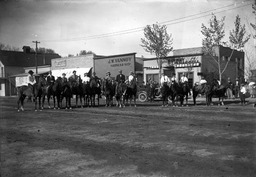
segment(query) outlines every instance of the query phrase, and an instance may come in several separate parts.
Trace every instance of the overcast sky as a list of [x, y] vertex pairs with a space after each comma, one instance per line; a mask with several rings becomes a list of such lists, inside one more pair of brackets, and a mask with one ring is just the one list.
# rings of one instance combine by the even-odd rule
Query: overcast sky
[[[216, 14], [218, 18], [225, 16], [226, 41], [228, 39], [229, 31], [234, 28], [234, 23], [236, 15], [240, 15], [242, 23], [246, 25], [248, 34], [254, 33], [249, 24], [255, 22], [255, 16], [252, 15], [252, 6], [253, 0], [154, 0], [52, 0], [0, 0], [0, 42], [6, 44], [20, 48], [25, 45], [35, 48], [35, 43], [31, 43], [36, 40], [40, 42], [39, 47], [50, 48], [62, 56], [67, 56], [69, 53], [75, 55], [82, 50], [89, 50], [99, 55], [112, 55], [136, 52], [138, 56], [151, 57], [141, 46], [141, 40], [144, 36], [143, 29], [146, 25], [150, 25], [158, 23], [167, 25], [168, 33], [173, 35], [173, 45], [174, 49], [197, 47], [201, 46], [202, 37], [201, 30], [202, 22], [207, 26], [212, 13]], [[253, 44], [253, 40], [249, 41], [248, 46]]]

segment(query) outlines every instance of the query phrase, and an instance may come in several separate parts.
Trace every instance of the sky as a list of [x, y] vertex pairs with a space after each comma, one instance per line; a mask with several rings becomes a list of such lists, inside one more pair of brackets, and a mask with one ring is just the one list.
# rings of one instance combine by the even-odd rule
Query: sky
[[[68, 54], [76, 55], [82, 50], [91, 51], [99, 55], [115, 55], [135, 52], [136, 56], [155, 57], [147, 52], [141, 47], [141, 38], [144, 38], [143, 28], [147, 25], [158, 24], [167, 26], [167, 32], [172, 35], [174, 49], [197, 47], [201, 46], [203, 36], [201, 30], [202, 23], [207, 26], [212, 14], [216, 15], [218, 19], [225, 16], [225, 40], [228, 41], [229, 31], [234, 28], [234, 22], [237, 14], [241, 17], [241, 23], [246, 25], [247, 34], [253, 34], [254, 32], [249, 24], [255, 22], [255, 17], [252, 13], [252, 5], [255, 0], [152, 0], [0, 0], [0, 43], [17, 47], [21, 50], [24, 45], [35, 48], [35, 44], [31, 41], [39, 41], [38, 47], [50, 48], [63, 57], [70, 55]], [[256, 41], [251, 38], [246, 47], [251, 51], [250, 47], [254, 46]]]

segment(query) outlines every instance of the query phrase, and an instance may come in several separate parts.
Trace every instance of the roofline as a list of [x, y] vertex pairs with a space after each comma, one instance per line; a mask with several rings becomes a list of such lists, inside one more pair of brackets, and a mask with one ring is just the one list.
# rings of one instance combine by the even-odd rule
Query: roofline
[[134, 53], [118, 54], [118, 55], [102, 56], [104, 57], [98, 56], [97, 56], [93, 58], [97, 60], [98, 59], [103, 59], [108, 58], [117, 57], [129, 55], [136, 55], [135, 51]]
[[[176, 55], [164, 57], [163, 59], [167, 59], [176, 58], [183, 57], [198, 56], [204, 55], [204, 53], [196, 53], [194, 54], [179, 55]], [[151, 60], [155, 60], [158, 58], [144, 58], [143, 61]]]

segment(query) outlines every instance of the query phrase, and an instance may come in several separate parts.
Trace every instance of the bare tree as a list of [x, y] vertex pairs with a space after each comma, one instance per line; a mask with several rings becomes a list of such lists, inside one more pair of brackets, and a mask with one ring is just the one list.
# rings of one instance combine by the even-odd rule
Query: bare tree
[[[230, 33], [229, 40], [229, 44], [226, 42], [222, 41], [225, 35], [224, 24], [225, 17], [224, 17], [220, 20], [217, 19], [215, 15], [212, 15], [212, 16], [209, 22], [209, 27], [206, 27], [203, 23], [202, 26], [202, 30], [201, 31], [204, 36], [204, 38], [202, 41], [203, 48], [205, 53], [210, 55], [212, 59], [216, 62], [218, 68], [219, 80], [221, 83], [222, 79], [222, 75], [225, 71], [230, 61], [232, 56], [235, 49], [241, 49], [244, 47], [245, 43], [249, 40], [250, 36], [245, 36], [246, 34], [245, 25], [242, 26], [240, 22], [240, 18], [237, 14], [234, 24], [235, 24], [235, 29], [233, 29]], [[223, 45], [225, 46], [230, 45], [228, 46], [232, 48], [232, 51], [227, 61], [223, 61], [221, 60], [221, 56], [216, 55], [215, 48], [219, 46], [219, 45]]]
[[145, 38], [141, 38], [142, 45], [141, 45], [145, 50], [145, 51], [150, 53], [151, 54], [155, 54], [156, 58], [157, 58], [157, 62], [159, 69], [159, 80], [161, 75], [162, 69], [162, 59], [168, 55], [173, 49], [172, 44], [173, 42], [172, 35], [167, 33], [167, 26], [165, 25], [153, 24], [152, 26], [148, 25], [144, 28], [144, 34]]

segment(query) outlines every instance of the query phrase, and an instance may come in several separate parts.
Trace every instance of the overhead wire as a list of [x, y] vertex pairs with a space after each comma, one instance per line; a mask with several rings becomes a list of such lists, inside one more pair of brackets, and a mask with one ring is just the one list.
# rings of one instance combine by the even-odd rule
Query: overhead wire
[[[188, 16], [179, 18], [157, 23], [160, 24], [167, 25], [167, 26], [176, 24], [188, 21], [190, 21], [204, 17], [214, 14], [218, 14], [223, 12], [228, 11], [235, 9], [244, 7], [250, 5], [254, 4], [252, 3], [250, 3], [246, 4], [242, 3], [243, 5], [238, 6], [237, 3], [235, 3], [222, 7], [213, 9], [195, 14]], [[43, 40], [40, 41], [42, 42], [62, 42], [71, 41], [90, 40], [102, 38], [115, 36], [128, 34], [137, 32], [141, 32], [146, 27], [138, 27], [136, 28], [135, 28], [124, 30], [109, 33], [94, 35], [86, 36], [82, 37], [78, 37], [62, 39]], [[235, 7], [227, 9], [224, 9], [233, 6], [236, 5]], [[211, 12], [211, 14], [205, 14], [208, 13]], [[220, 10], [223, 9], [225, 10]], [[216, 11], [218, 12], [213, 12]]]

